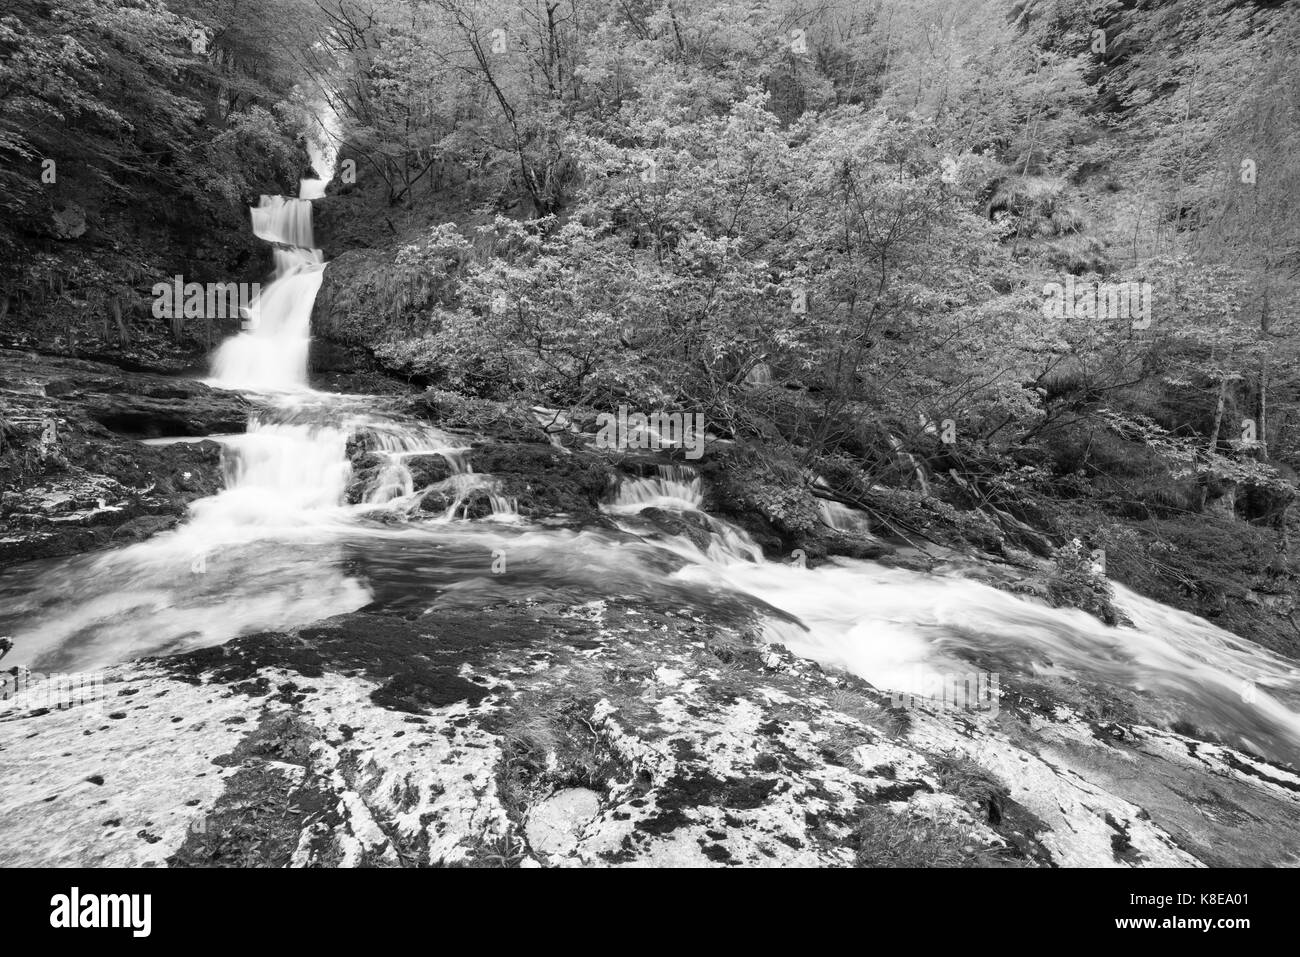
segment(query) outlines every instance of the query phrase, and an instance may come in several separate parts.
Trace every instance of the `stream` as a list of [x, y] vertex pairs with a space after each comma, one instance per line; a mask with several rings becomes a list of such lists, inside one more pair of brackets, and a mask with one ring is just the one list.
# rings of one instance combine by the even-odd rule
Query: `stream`
[[[614, 527], [577, 530], [524, 520], [487, 475], [476, 473], [466, 439], [376, 408], [370, 397], [317, 392], [306, 385], [311, 310], [326, 265], [312, 239], [311, 197], [324, 194], [320, 181], [306, 180], [299, 198], [267, 197], [252, 212], [254, 232], [273, 246], [277, 277], [250, 308], [248, 328], [223, 344], [214, 356], [210, 384], [248, 393], [260, 408], [242, 435], [213, 436], [223, 447], [224, 490], [194, 503], [185, 524], [134, 545], [82, 556], [27, 563], [0, 574], [0, 633], [12, 636], [16, 647], [5, 663], [45, 672], [92, 670], [135, 658], [211, 646], [261, 630], [285, 630], [360, 609], [393, 611], [413, 619], [508, 599], [595, 601], [612, 596], [675, 603], [701, 618], [753, 618], [767, 638], [825, 666], [847, 670], [883, 689], [918, 691], [930, 675], [987, 671], [1000, 675], [1004, 689], [1019, 676], [1113, 687], [1147, 702], [1147, 713], [1185, 722], [1274, 760], [1300, 764], [1300, 673], [1295, 664], [1197, 618], [1115, 586], [1117, 604], [1134, 627], [1109, 628], [1080, 610], [1056, 609], [976, 580], [955, 563], [929, 574], [841, 557], [814, 569], [770, 560], [742, 529], [701, 512], [701, 479], [689, 466], [665, 467], [654, 477], [625, 476], [602, 507]], [[348, 504], [349, 442], [361, 440], [384, 462], [359, 503]], [[657, 531], [637, 513], [649, 505], [691, 516], [707, 525], [707, 542]], [[404, 462], [426, 454], [443, 457], [449, 477], [421, 488]], [[471, 490], [491, 493], [492, 515], [469, 521], [460, 508]], [[424, 511], [420, 501], [435, 492], [452, 503], [443, 512]], [[830, 524], [861, 521], [846, 509], [826, 509]]]

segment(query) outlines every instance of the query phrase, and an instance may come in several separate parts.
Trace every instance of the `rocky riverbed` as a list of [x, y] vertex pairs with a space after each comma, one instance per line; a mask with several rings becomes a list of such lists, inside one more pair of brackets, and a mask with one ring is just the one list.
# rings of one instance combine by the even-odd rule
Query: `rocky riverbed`
[[540, 865], [1179, 866], [1295, 863], [1300, 853], [1300, 777], [1291, 770], [1169, 730], [1104, 718], [1091, 707], [1065, 706], [1046, 688], [1006, 689], [997, 717], [925, 707], [902, 710], [865, 682], [825, 671], [741, 630], [613, 598], [579, 605], [506, 604], [426, 621], [356, 612], [287, 633], [251, 635], [217, 648], [109, 669], [101, 699], [62, 710], [9, 701], [0, 711], [0, 864], [176, 866], [536, 866]]
[[[364, 511], [391, 455], [363, 431], [349, 440], [347, 492], [369, 529], [486, 528], [504, 520], [512, 534], [561, 536], [546, 554], [568, 556], [567, 577], [532, 567], [523, 544], [499, 570], [485, 545], [472, 574], [449, 538], [415, 546], [398, 537], [381, 556], [354, 544], [348, 573], [381, 582], [348, 610], [212, 645], [100, 667], [90, 688], [70, 697], [43, 674], [9, 673], [0, 719], [0, 864], [191, 866], [579, 866], [583, 865], [1114, 866], [1293, 864], [1300, 861], [1300, 774], [1214, 733], [1148, 687], [1082, 678], [1054, 665], [1003, 672], [997, 701], [964, 708], [900, 697], [794, 652], [762, 625], [762, 605], [681, 584], [682, 555], [718, 547], [727, 468], [745, 452], [721, 442], [699, 493], [709, 505], [700, 513], [651, 502], [612, 513], [607, 504], [619, 480], [658, 475], [671, 456], [595, 450], [571, 429], [547, 430], [545, 414], [396, 388], [374, 406], [438, 428], [457, 452], [406, 455], [414, 490], [401, 509]], [[110, 547], [165, 532], [222, 484], [222, 447], [210, 440], [151, 446], [143, 440], [241, 432], [257, 402], [183, 379], [10, 351], [0, 353], [5, 577], [33, 573], [27, 561]], [[1024, 595], [1024, 608], [1043, 607], [1051, 589], [1047, 564], [1015, 547], [979, 555], [966, 548], [889, 540], [851, 522], [800, 531], [733, 507], [732, 517], [771, 562], [820, 564], [836, 554], [908, 575], [944, 574]], [[661, 582], [615, 567], [616, 556], [660, 547]], [[1008, 651], [995, 640], [969, 661], [971, 671], [999, 670]], [[455, 481], [456, 468], [472, 466], [473, 482]]]

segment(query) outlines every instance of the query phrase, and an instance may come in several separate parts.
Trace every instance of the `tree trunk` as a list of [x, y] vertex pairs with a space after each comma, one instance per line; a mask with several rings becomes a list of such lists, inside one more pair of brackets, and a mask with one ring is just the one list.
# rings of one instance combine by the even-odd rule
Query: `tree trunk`
[[1269, 456], [1267, 438], [1268, 411], [1267, 404], [1267, 391], [1269, 379], [1269, 366], [1267, 356], [1261, 359], [1258, 384], [1257, 417], [1258, 460], [1265, 461]]
[[[1226, 401], [1227, 376], [1221, 373], [1212, 431], [1208, 443], [1208, 451], [1211, 456], [1216, 453]], [[1207, 503], [1209, 486], [1213, 473], [1208, 469], [1201, 479], [1200, 502], [1200, 510], [1204, 511]]]
[[[1257, 400], [1257, 437], [1259, 442], [1258, 457], [1262, 462], [1269, 457], [1267, 441], [1267, 392], [1269, 376], [1269, 360], [1267, 354], [1262, 354], [1260, 360]], [[1270, 334], [1271, 322], [1268, 269], [1266, 264], [1263, 280], [1263, 298], [1260, 314], [1260, 332], [1265, 338]]]
[[112, 311], [117, 330], [119, 346], [125, 347], [129, 341], [129, 333], [126, 325], [123, 319], [123, 311], [120, 299], [115, 297], [112, 301]]

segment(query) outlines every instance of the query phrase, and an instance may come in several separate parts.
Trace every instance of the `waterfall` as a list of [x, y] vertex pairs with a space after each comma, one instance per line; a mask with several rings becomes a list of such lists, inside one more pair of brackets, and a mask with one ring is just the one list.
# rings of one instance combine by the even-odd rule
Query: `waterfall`
[[[0, 631], [16, 638], [11, 660], [46, 670], [95, 666], [139, 655], [213, 644], [259, 629], [286, 629], [371, 603], [428, 608], [430, 603], [495, 598], [598, 600], [611, 594], [690, 609], [705, 618], [753, 614], [767, 638], [827, 667], [852, 672], [884, 690], [915, 691], [917, 676], [968, 672], [974, 663], [1002, 674], [1004, 688], [1017, 680], [1091, 682], [1130, 691], [1150, 723], [1186, 721], [1226, 742], [1283, 762], [1300, 759], [1300, 667], [1196, 617], [1150, 601], [1116, 585], [1116, 602], [1135, 625], [1113, 629], [1078, 609], [1056, 608], [966, 576], [968, 566], [949, 565], [930, 573], [840, 557], [816, 565], [798, 555], [772, 561], [744, 529], [703, 511], [702, 477], [688, 467], [664, 466], [653, 476], [626, 478], [602, 508], [615, 528], [574, 530], [519, 519], [490, 474], [473, 473], [465, 438], [442, 433], [426, 424], [367, 411], [362, 398], [297, 392], [290, 403], [255, 420], [245, 435], [224, 438], [226, 489], [194, 504], [187, 524], [133, 546], [52, 563], [36, 579], [0, 579]], [[380, 459], [373, 485], [356, 505], [345, 504], [352, 471], [348, 448], [359, 439]], [[445, 459], [445, 477], [421, 490], [413, 460], [432, 454]], [[828, 503], [822, 520], [845, 531], [864, 528], [860, 514]], [[470, 494], [494, 496], [491, 520], [464, 521]], [[449, 505], [421, 510], [422, 497], [436, 491]], [[491, 562], [508, 555], [508, 574], [494, 575]]]
[[913, 454], [907, 450], [901, 440], [890, 434], [888, 440], [891, 447], [899, 458], [906, 461], [916, 477], [921, 491], [925, 495], [930, 495], [930, 488], [925, 468]]
[[319, 178], [308, 178], [300, 181], [299, 196], [305, 200], [324, 198], [326, 186], [337, 161], [338, 145], [342, 138], [342, 122], [337, 113], [327, 101], [322, 100], [315, 103], [315, 112], [320, 128], [317, 134], [309, 138], [307, 148], [313, 169], [319, 174], [326, 174]]
[[311, 250], [314, 246], [312, 227], [312, 215], [311, 202], [304, 198], [292, 198], [262, 195], [258, 206], [250, 209], [254, 235], [270, 243]]
[[687, 508], [698, 509], [703, 500], [702, 485], [697, 472], [689, 466], [658, 466], [656, 477], [624, 480], [619, 487], [615, 499], [606, 510], [617, 513], [634, 513], [648, 507]]
[[[498, 599], [597, 601], [613, 595], [726, 619], [743, 609], [770, 639], [811, 660], [858, 675], [882, 689], [909, 690], [920, 668], [943, 673], [968, 671], [972, 662], [1029, 680], [1095, 682], [1129, 691], [1151, 721], [1183, 720], [1276, 760], [1300, 759], [1300, 671], [1295, 664], [1197, 618], [1116, 587], [1116, 601], [1134, 627], [1110, 628], [1085, 613], [994, 588], [950, 563], [933, 574], [843, 557], [816, 563], [802, 553], [771, 561], [752, 535], [724, 518], [706, 514], [702, 475], [690, 466], [660, 465], [651, 475], [625, 477], [610, 493], [600, 527], [574, 529], [521, 518], [504, 481], [471, 468], [472, 437], [447, 434], [408, 417], [372, 411], [368, 397], [319, 394], [305, 387], [310, 317], [325, 265], [312, 233], [311, 197], [323, 193], [322, 180], [305, 179], [296, 198], [265, 196], [251, 214], [253, 233], [273, 247], [276, 279], [249, 308], [250, 328], [222, 344], [213, 361], [216, 385], [284, 395], [259, 399], [263, 408], [243, 435], [222, 436], [225, 489], [192, 505], [188, 522], [136, 545], [49, 563], [35, 577], [0, 576], [0, 631], [16, 639], [10, 662], [64, 670], [217, 643], [257, 630], [291, 628], [368, 605], [431, 610], [435, 602]], [[821, 522], [843, 534], [870, 535], [864, 514], [834, 501], [819, 502]], [[367, 455], [365, 491], [352, 496], [358, 441]], [[893, 436], [892, 447], [925, 487], [925, 470]]]
[[276, 279], [247, 307], [249, 329], [228, 340], [221, 346], [213, 360], [213, 384], [225, 388], [259, 391], [292, 391], [306, 387], [311, 311], [324, 274], [324, 265], [318, 250], [276, 249]]
[[309, 523], [319, 517], [310, 513], [339, 506], [352, 470], [345, 454], [349, 432], [346, 428], [325, 424], [316, 426], [253, 421], [247, 433], [224, 439], [223, 466], [226, 487], [220, 494], [194, 503], [191, 512], [195, 532], [207, 532], [219, 538], [237, 526], [282, 524], [296, 520]]
[[864, 514], [839, 502], [823, 499], [818, 499], [819, 516], [824, 524], [837, 531], [850, 532], [861, 534], [871, 534], [870, 524]]
[[[245, 330], [222, 344], [213, 358], [212, 384], [225, 388], [270, 392], [289, 392], [306, 389], [311, 312], [323, 278], [325, 265], [321, 250], [314, 248], [311, 199], [323, 196], [326, 179], [302, 179], [299, 198], [262, 195], [258, 206], [250, 210], [253, 234], [274, 246], [275, 279], [245, 310]], [[317, 146], [312, 150], [313, 163], [332, 169], [333, 155]]]

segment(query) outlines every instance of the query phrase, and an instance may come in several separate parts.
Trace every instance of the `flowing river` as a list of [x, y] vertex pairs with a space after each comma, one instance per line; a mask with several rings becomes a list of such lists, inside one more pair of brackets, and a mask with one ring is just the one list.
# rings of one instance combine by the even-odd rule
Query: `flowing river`
[[[492, 516], [467, 521], [460, 507], [472, 489], [493, 489], [491, 477], [475, 473], [466, 440], [412, 420], [375, 411], [373, 399], [309, 390], [306, 373], [311, 311], [325, 265], [312, 240], [311, 198], [323, 194], [323, 183], [307, 180], [299, 198], [267, 197], [252, 211], [255, 234], [274, 245], [276, 279], [250, 308], [249, 328], [225, 343], [214, 356], [212, 384], [251, 393], [263, 408], [242, 435], [222, 436], [225, 490], [194, 503], [184, 525], [135, 545], [69, 559], [29, 563], [0, 574], [0, 633], [13, 636], [16, 649], [6, 662], [48, 672], [88, 670], [143, 656], [211, 646], [259, 630], [282, 630], [362, 608], [436, 617], [442, 609], [479, 607], [504, 597], [585, 601], [617, 596], [669, 601], [702, 617], [753, 617], [768, 638], [809, 659], [859, 675], [882, 689], [918, 690], [919, 676], [981, 670], [1001, 674], [1004, 687], [1020, 676], [1074, 680], [1120, 689], [1147, 702], [1148, 715], [1183, 721], [1275, 760], [1300, 764], [1300, 672], [1295, 664], [1197, 618], [1116, 587], [1117, 603], [1135, 626], [1111, 629], [1079, 610], [1057, 609], [974, 580], [956, 563], [930, 574], [841, 558], [815, 569], [768, 560], [744, 531], [701, 511], [701, 480], [688, 467], [666, 467], [655, 477], [626, 477], [603, 506], [615, 528], [576, 530], [521, 520], [508, 499], [492, 495]], [[664, 535], [637, 514], [650, 505], [695, 516], [708, 526], [707, 542]], [[358, 504], [345, 503], [352, 471], [347, 446], [360, 439], [385, 462]], [[443, 456], [449, 477], [421, 489], [404, 463], [415, 455]], [[419, 510], [421, 498], [436, 492], [453, 504], [437, 514]], [[828, 523], [860, 521], [846, 510], [827, 511]]]

